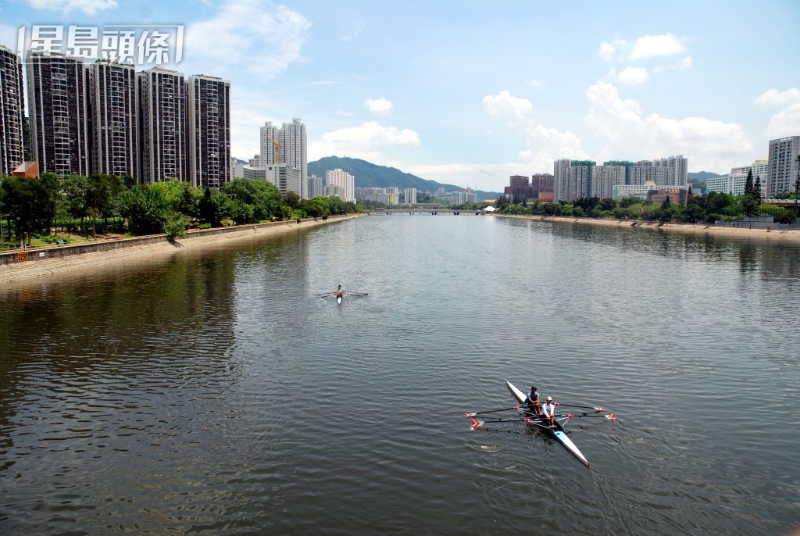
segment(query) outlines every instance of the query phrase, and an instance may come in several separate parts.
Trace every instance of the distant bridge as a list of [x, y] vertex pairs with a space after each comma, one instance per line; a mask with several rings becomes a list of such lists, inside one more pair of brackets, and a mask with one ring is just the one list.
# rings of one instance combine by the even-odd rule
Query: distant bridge
[[465, 215], [483, 215], [485, 212], [478, 210], [452, 209], [432, 208], [404, 208], [400, 209], [375, 209], [368, 211], [368, 215], [413, 215], [417, 214], [428, 215], [437, 215], [441, 213], [445, 214], [460, 215], [463, 213]]

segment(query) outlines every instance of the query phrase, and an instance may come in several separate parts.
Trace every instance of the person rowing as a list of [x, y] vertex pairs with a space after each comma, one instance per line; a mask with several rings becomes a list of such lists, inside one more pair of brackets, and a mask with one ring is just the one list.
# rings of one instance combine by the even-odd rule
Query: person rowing
[[555, 410], [556, 406], [552, 401], [552, 396], [547, 396], [545, 405], [542, 407], [541, 416], [546, 418], [551, 429], [556, 427], [555, 414]]
[[535, 415], [539, 415], [541, 412], [541, 407], [539, 394], [536, 392], [537, 388], [532, 385], [531, 390], [526, 399], [526, 403], [530, 411]]
[[339, 284], [336, 293], [336, 297], [338, 298], [342, 298], [344, 293], [344, 289], [343, 291], [341, 284], [340, 286]]

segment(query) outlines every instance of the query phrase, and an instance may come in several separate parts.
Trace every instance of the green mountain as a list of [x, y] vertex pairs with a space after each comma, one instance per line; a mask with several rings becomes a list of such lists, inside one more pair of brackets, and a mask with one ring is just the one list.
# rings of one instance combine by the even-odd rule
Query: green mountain
[[[404, 188], [415, 188], [419, 191], [426, 191], [433, 192], [443, 187], [446, 191], [464, 191], [463, 187], [447, 184], [443, 184], [430, 180], [426, 180], [411, 174], [403, 172], [393, 167], [379, 166], [359, 159], [331, 156], [307, 164], [308, 174], [324, 178], [326, 170], [340, 169], [354, 176], [355, 180], [355, 187], [360, 188], [374, 187], [379, 188], [391, 187]], [[498, 192], [488, 192], [475, 190], [479, 200], [498, 198], [502, 194]]]
[[710, 172], [702, 171], [695, 173], [687, 173], [687, 178], [691, 180], [692, 179], [696, 179], [701, 182], [705, 182], [709, 178], [714, 178], [719, 177], [722, 175]]

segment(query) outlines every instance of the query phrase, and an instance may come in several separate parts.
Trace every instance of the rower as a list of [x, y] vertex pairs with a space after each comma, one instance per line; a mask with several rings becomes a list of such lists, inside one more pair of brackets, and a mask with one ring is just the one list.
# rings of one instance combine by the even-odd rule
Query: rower
[[546, 398], [546, 404], [542, 407], [541, 416], [542, 416], [548, 419], [548, 423], [551, 428], [556, 428], [555, 413], [555, 404], [553, 404], [551, 395]]
[[539, 395], [535, 386], [532, 386], [530, 392], [527, 396], [526, 401], [528, 408], [532, 411], [534, 415], [539, 415], [541, 412], [541, 408]]
[[336, 297], [339, 298], [343, 297], [344, 290], [343, 290], [341, 285], [338, 285], [338, 287], [336, 293]]

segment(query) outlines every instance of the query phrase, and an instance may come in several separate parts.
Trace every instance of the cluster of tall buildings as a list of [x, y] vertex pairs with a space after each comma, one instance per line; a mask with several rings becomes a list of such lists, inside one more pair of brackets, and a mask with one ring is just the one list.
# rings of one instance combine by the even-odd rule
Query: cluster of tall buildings
[[627, 196], [645, 197], [654, 191], [671, 191], [687, 188], [688, 160], [681, 155], [654, 160], [630, 161], [606, 161], [599, 167], [595, 161], [562, 159], [554, 161], [554, 174], [537, 174], [530, 176], [511, 176], [509, 186], [505, 187], [504, 195], [506, 199], [539, 200], [545, 202], [573, 201], [578, 199], [595, 197], [616, 199]]
[[760, 183], [762, 195], [767, 198], [774, 198], [776, 194], [787, 192], [795, 190], [795, 183], [800, 177], [800, 136], [792, 136], [769, 141], [767, 160], [757, 160], [749, 166], [735, 167], [728, 174], [713, 178], [709, 178], [706, 183], [708, 191], [721, 192], [739, 196], [744, 192], [747, 176], [751, 172], [754, 183], [758, 179]]
[[582, 161], [563, 159], [554, 162], [553, 201], [571, 201], [582, 198], [614, 198], [625, 194], [626, 186], [630, 186], [631, 194], [644, 186], [656, 185], [656, 187], [677, 188], [685, 188], [688, 181], [688, 159], [680, 155], [654, 160], [644, 160], [636, 162], [626, 161], [608, 161], [599, 166], [593, 161]]
[[304, 199], [316, 196], [310, 194], [309, 178], [307, 172], [307, 142], [306, 127], [300, 118], [294, 118], [292, 123], [285, 123], [279, 128], [271, 122], [267, 122], [261, 127], [259, 140], [260, 152], [247, 162], [232, 159], [232, 176], [266, 180], [276, 185], [282, 193], [294, 192]]
[[217, 77], [197, 74], [186, 79], [182, 73], [157, 67], [138, 73], [132, 65], [99, 60], [88, 64], [83, 59], [55, 52], [29, 51], [25, 61], [30, 132], [29, 139], [24, 139], [24, 94], [22, 82], [23, 63], [19, 54], [0, 45], [0, 84], [3, 90], [0, 105], [0, 150], [3, 160], [0, 164], [0, 174], [10, 174], [24, 159], [25, 145], [29, 143], [30, 157], [38, 163], [39, 172], [52, 172], [58, 175], [88, 175], [96, 173], [133, 176], [140, 184], [176, 179], [190, 182], [193, 186], [219, 188], [231, 177], [230, 82]]

